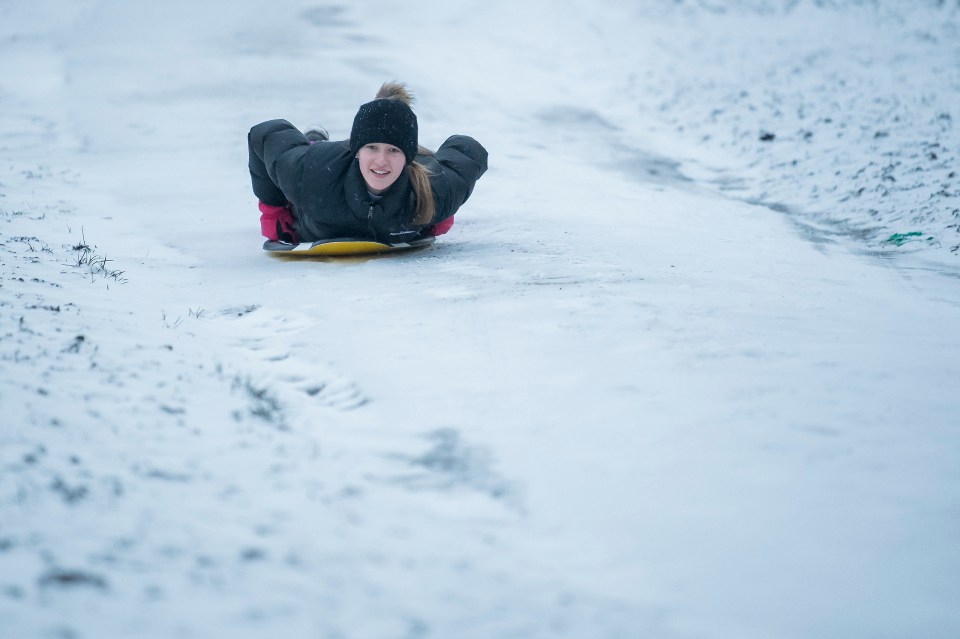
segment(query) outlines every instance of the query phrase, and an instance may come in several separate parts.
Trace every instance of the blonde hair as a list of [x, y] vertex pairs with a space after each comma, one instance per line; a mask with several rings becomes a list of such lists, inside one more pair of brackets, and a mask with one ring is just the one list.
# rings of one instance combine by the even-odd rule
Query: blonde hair
[[[408, 175], [416, 200], [416, 205], [411, 223], [418, 225], [427, 225], [435, 218], [435, 202], [429, 180], [431, 173], [425, 166], [413, 160], [405, 169]], [[407, 89], [405, 84], [394, 81], [384, 83], [377, 92], [375, 99], [389, 99], [402, 101], [407, 107], [412, 107], [414, 100], [413, 94]], [[417, 155], [432, 155], [433, 152], [426, 148], [418, 145]]]

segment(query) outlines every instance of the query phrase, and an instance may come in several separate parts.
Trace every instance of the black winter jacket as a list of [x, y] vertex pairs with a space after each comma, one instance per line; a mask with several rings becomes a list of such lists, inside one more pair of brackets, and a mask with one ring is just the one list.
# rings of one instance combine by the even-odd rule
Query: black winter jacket
[[468, 136], [456, 135], [447, 139], [433, 155], [417, 155], [417, 162], [423, 164], [431, 174], [430, 183], [434, 195], [436, 212], [434, 219], [427, 225], [411, 224], [417, 202], [405, 170], [376, 204], [372, 201], [348, 141], [322, 141], [311, 144], [301, 132], [286, 120], [272, 120], [254, 126], [248, 136], [249, 166], [254, 194], [265, 204], [276, 206], [293, 205], [295, 229], [301, 242], [340, 237], [359, 237], [392, 243], [413, 240], [425, 229], [453, 215], [470, 196], [477, 181], [487, 168], [487, 152], [477, 141]]

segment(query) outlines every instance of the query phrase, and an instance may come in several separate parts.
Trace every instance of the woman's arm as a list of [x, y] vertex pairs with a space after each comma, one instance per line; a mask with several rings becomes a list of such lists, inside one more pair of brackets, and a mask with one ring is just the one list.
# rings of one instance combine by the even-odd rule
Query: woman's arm
[[303, 155], [309, 147], [309, 143], [302, 133], [286, 120], [272, 120], [254, 126], [248, 134], [249, 168], [254, 193], [260, 201], [272, 206], [282, 206], [289, 202], [298, 202], [303, 168]]
[[455, 214], [458, 209], [470, 197], [477, 181], [487, 170], [488, 153], [481, 144], [469, 136], [455, 135], [447, 139], [434, 154], [434, 158], [443, 170], [431, 176], [430, 180], [435, 199], [436, 214], [433, 222], [437, 223]]

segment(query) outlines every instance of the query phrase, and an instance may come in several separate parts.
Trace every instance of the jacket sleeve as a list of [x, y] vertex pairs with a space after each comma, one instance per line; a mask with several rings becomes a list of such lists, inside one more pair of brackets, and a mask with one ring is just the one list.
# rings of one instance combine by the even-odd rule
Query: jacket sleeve
[[289, 202], [299, 203], [304, 161], [304, 154], [309, 147], [309, 143], [302, 133], [286, 120], [272, 120], [253, 126], [248, 135], [249, 160], [248, 164], [254, 193], [260, 201], [272, 206], [282, 206]]
[[487, 170], [488, 153], [482, 145], [470, 136], [454, 135], [447, 139], [433, 155], [442, 170], [430, 178], [431, 186], [434, 193], [436, 212], [433, 222], [434, 224], [452, 216], [471, 195], [477, 181]]

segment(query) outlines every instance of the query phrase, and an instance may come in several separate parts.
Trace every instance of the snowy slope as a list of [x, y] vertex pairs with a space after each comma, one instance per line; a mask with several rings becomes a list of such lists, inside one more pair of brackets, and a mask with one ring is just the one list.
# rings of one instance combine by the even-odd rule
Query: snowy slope
[[[591, 637], [952, 637], [958, 634], [960, 461], [957, 221], [958, 7], [942, 2], [615, 2], [333, 5], [307, 3], [0, 2], [0, 637]], [[471, 133], [491, 151], [491, 167], [450, 233], [428, 249], [391, 258], [286, 262], [263, 254], [246, 167], [245, 131], [255, 122], [279, 116], [345, 137], [355, 110], [383, 80], [405, 79], [417, 95], [422, 143], [436, 147], [451, 133]]]

